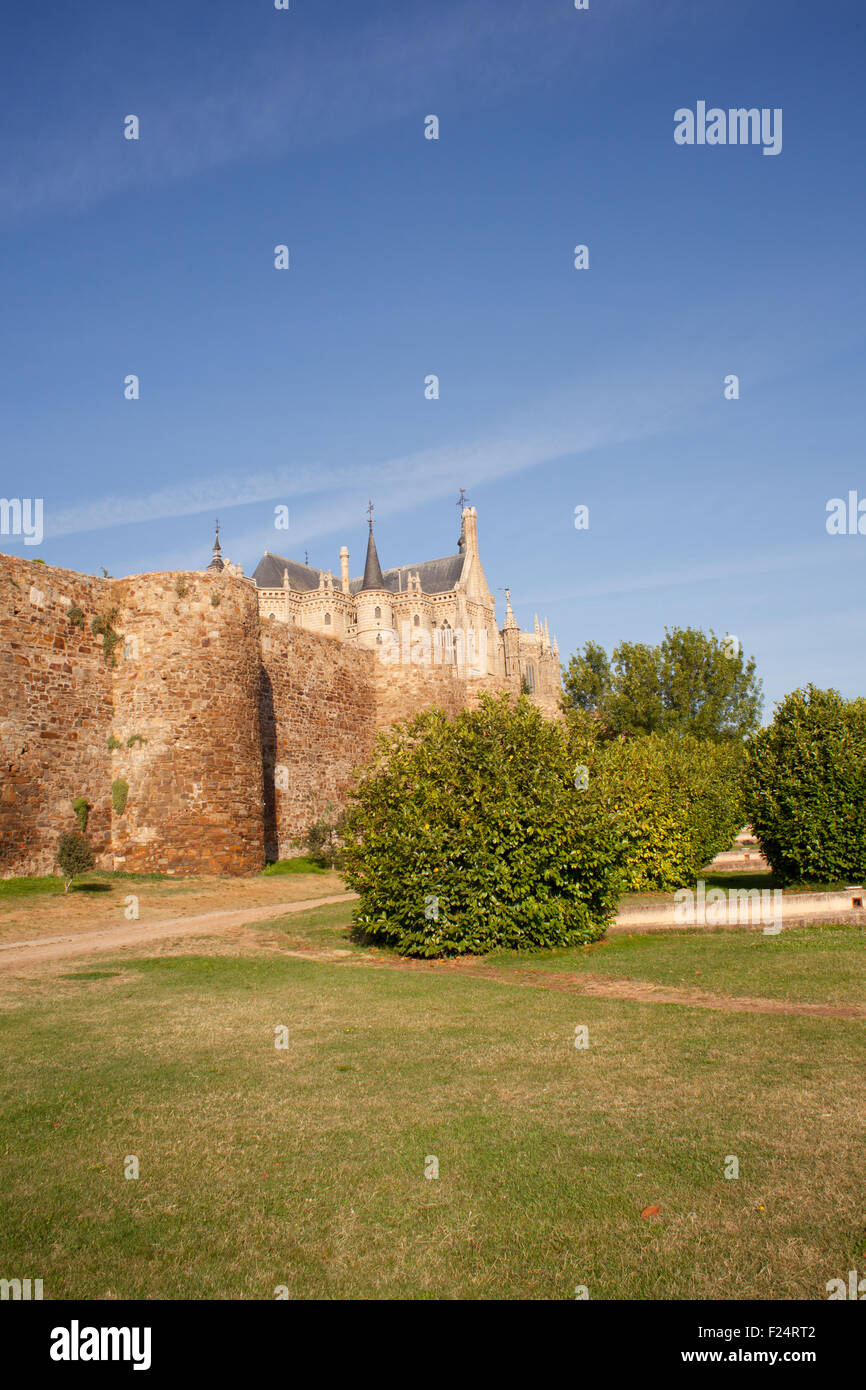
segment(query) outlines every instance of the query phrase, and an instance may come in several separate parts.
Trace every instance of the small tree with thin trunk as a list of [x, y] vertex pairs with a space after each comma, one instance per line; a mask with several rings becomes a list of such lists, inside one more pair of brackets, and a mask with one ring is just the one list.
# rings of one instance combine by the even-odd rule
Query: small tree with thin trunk
[[77, 874], [85, 872], [94, 867], [94, 856], [85, 836], [79, 831], [64, 832], [59, 839], [56, 860], [64, 879], [64, 893], [68, 892], [74, 878]]

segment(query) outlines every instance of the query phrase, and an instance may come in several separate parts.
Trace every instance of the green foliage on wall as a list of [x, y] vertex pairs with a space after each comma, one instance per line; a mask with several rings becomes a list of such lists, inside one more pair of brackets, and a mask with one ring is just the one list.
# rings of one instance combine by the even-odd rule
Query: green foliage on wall
[[109, 752], [116, 751], [122, 747], [121, 741], [112, 733], [110, 733], [107, 740], [107, 745]]
[[866, 876], [866, 698], [846, 700], [836, 690], [822, 690], [811, 685], [787, 695], [776, 709], [772, 725], [759, 731], [747, 746], [746, 811], [763, 851], [778, 876], [785, 882], [845, 880], [860, 884]]
[[77, 604], [71, 604], [66, 611], [66, 615], [70, 625], [76, 628], [83, 628], [84, 624], [84, 612]]
[[116, 606], [104, 614], [98, 615], [92, 620], [91, 629], [92, 633], [102, 637], [103, 656], [107, 664], [113, 667], [117, 665], [117, 660], [114, 654], [115, 648], [122, 640], [122, 636], [115, 630], [114, 625], [118, 618], [119, 610]]
[[126, 807], [129, 789], [128, 784], [124, 779], [120, 778], [114, 780], [112, 784], [112, 802], [115, 815], [122, 816]]
[[362, 774], [346, 821], [345, 877], [361, 898], [354, 917], [359, 935], [367, 941], [389, 944], [408, 956], [437, 956], [511, 948], [549, 947], [593, 941], [603, 934], [617, 904], [619, 846], [614, 843], [598, 791], [576, 792], [568, 742], [561, 724], [545, 720], [526, 697], [511, 705], [507, 697], [483, 697], [479, 709], [461, 712], [452, 722], [439, 710], [426, 711], [380, 735], [371, 762]]
[[140, 734], [133, 734], [128, 737], [126, 744], [127, 748], [132, 748], [136, 746], [144, 746], [148, 741]]
[[84, 797], [80, 796], [73, 800], [72, 806], [80, 827], [82, 833], [86, 832], [89, 813], [91, 806]]

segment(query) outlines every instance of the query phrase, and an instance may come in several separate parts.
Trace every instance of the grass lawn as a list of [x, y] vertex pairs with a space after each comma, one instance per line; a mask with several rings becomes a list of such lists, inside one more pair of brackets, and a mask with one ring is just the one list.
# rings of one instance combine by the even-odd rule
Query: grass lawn
[[[648, 981], [655, 984], [712, 991], [731, 996], [752, 996], [808, 1003], [848, 1004], [866, 1002], [866, 927], [859, 924], [829, 923], [786, 928], [777, 936], [766, 936], [760, 931], [724, 928], [680, 929], [662, 933], [618, 932], [588, 947], [536, 952], [499, 951], [486, 956], [483, 963], [499, 969], [570, 972], [612, 979]], [[348, 950], [362, 960], [370, 953], [351, 938], [351, 903], [343, 903], [271, 920], [258, 926], [263, 935], [279, 936], [290, 949]], [[385, 960], [398, 958], [386, 947], [376, 947], [376, 954]]]
[[[866, 1026], [853, 1020], [715, 1012], [695, 1007], [568, 995], [440, 970], [389, 968], [349, 941], [345, 904], [262, 925], [262, 936], [280, 944], [254, 956], [119, 958], [16, 981], [0, 1019], [4, 1060], [0, 1114], [0, 1274], [43, 1278], [46, 1298], [271, 1298], [280, 1284], [294, 1297], [569, 1298], [584, 1284], [593, 1299], [826, 1298], [825, 1284], [866, 1260], [866, 1208], [862, 1161], [866, 1107]], [[491, 963], [683, 983], [722, 993], [828, 1001], [864, 998], [864, 939], [857, 927], [789, 929], [776, 938], [736, 931], [617, 938], [591, 950], [489, 958]], [[323, 963], [284, 954], [324, 945], [348, 953]], [[127, 1155], [139, 1157], [139, 1180], [123, 1178]], [[578, 1024], [589, 1027], [589, 1048], [573, 1046]], [[739, 1179], [723, 1176], [728, 1155], [739, 1158]], [[279, 1024], [289, 1029], [288, 1050], [273, 1046]], [[423, 1176], [432, 1155], [439, 1161], [438, 1181]]]

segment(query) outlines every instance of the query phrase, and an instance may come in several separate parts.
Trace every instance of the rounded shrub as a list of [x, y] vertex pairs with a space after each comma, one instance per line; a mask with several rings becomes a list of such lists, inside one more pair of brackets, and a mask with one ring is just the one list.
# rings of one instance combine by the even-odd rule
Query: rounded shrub
[[94, 864], [94, 857], [90, 846], [84, 835], [79, 831], [71, 831], [60, 834], [56, 854], [56, 862], [64, 878], [64, 892], [68, 891], [75, 876], [92, 868]]
[[743, 822], [742, 781], [744, 758], [742, 745], [699, 739], [683, 732], [656, 733], [604, 741], [583, 718], [569, 723], [574, 759], [586, 766], [590, 783], [600, 781], [612, 823], [616, 826], [624, 845], [623, 889], [630, 892], [671, 891], [694, 882], [700, 870], [720, 851], [728, 848]]
[[449, 720], [440, 710], [427, 711], [381, 735], [370, 764], [362, 774], [344, 827], [346, 881], [361, 895], [354, 916], [360, 938], [389, 945], [409, 956], [439, 956], [486, 952], [496, 948], [548, 947], [589, 942], [601, 937], [617, 906], [619, 848], [596, 790], [578, 791], [566, 733], [559, 723], [546, 720], [528, 699], [484, 696], [479, 707]]
[[772, 725], [759, 731], [747, 745], [746, 811], [765, 856], [783, 882], [850, 880], [858, 883], [866, 874], [866, 698], [846, 700], [837, 692], [810, 686], [787, 695], [776, 709]]

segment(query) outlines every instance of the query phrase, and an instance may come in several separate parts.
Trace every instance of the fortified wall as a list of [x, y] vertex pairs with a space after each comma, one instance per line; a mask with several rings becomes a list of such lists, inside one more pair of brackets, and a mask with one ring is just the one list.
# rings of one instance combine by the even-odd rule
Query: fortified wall
[[484, 690], [518, 691], [518, 678], [464, 679], [451, 667], [385, 666], [372, 651], [274, 620], [260, 620], [257, 591], [245, 578], [199, 571], [102, 580], [14, 556], [0, 555], [0, 876], [53, 872], [58, 836], [79, 826], [72, 804], [79, 797], [89, 803], [87, 834], [100, 868], [183, 873], [251, 873], [263, 867], [266, 856], [286, 855], [329, 804], [344, 804], [355, 767], [369, 755], [379, 729], [434, 704], [452, 715], [476, 702]]

